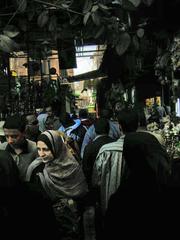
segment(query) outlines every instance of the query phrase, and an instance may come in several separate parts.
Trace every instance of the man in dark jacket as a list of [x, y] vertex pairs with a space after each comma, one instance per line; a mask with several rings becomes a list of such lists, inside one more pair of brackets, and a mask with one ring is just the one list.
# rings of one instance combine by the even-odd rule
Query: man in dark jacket
[[9, 152], [13, 158], [17, 165], [19, 170], [21, 179], [25, 181], [26, 172], [29, 165], [36, 157], [37, 156], [37, 152], [36, 143], [30, 140], [26, 139], [25, 135], [26, 123], [26, 119], [18, 115], [13, 115], [15, 116], [9, 116], [6, 120], [3, 126], [3, 128], [6, 139], [7, 142], [0, 144], [0, 150], [5, 150]]
[[96, 135], [92, 142], [91, 142], [87, 145], [86, 146], [84, 152], [82, 164], [84, 173], [89, 187], [90, 188], [92, 187], [91, 182], [93, 167], [95, 160], [100, 148], [105, 144], [108, 143], [115, 141], [109, 136], [108, 135], [110, 127], [109, 126], [109, 122], [107, 119], [103, 118], [98, 118], [94, 124]]
[[89, 218], [86, 224], [84, 225], [89, 224], [88, 222], [91, 221], [94, 221], [95, 225], [96, 233], [96, 239], [100, 239], [101, 225], [100, 226], [101, 221], [101, 217], [100, 212], [98, 207], [99, 197], [99, 193], [96, 189], [92, 187], [92, 175], [94, 163], [96, 159], [97, 153], [98, 155], [99, 150], [103, 145], [114, 141], [109, 135], [108, 137], [109, 129], [110, 129], [109, 122], [107, 119], [103, 118], [98, 118], [94, 124], [96, 136], [93, 140], [93, 141], [87, 144], [85, 148], [82, 163], [83, 170], [88, 184], [89, 192], [86, 199], [86, 205], [88, 206], [87, 211], [90, 210], [91, 206], [95, 207], [95, 212], [96, 218], [93, 220], [93, 219], [93, 215], [91, 220]]

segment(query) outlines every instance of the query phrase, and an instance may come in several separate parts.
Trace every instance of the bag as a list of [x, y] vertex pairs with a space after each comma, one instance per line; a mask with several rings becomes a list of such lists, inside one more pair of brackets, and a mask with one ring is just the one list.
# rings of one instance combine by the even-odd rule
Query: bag
[[80, 214], [78, 211], [77, 205], [75, 201], [72, 199], [59, 199], [59, 201], [53, 204], [53, 208], [54, 212], [57, 222], [59, 231], [62, 238], [63, 239], [71, 240], [74, 239], [79, 239], [80, 233]]

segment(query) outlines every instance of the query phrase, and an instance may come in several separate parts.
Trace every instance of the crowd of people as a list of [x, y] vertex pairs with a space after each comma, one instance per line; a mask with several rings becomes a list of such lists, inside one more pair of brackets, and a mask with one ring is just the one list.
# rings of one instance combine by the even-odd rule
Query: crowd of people
[[[2, 222], [3, 230], [8, 236], [20, 236], [25, 237], [19, 229], [19, 225], [25, 229], [27, 234], [34, 236], [43, 237], [51, 236], [52, 239], [67, 240], [85, 240], [114, 239], [121, 233], [126, 236], [133, 234], [138, 237], [145, 237], [144, 233], [161, 236], [164, 226], [167, 234], [171, 232], [177, 224], [172, 214], [179, 215], [178, 193], [180, 189], [180, 179], [177, 165], [173, 164], [167, 150], [156, 134], [152, 134], [142, 123], [142, 115], [133, 108], [126, 107], [119, 110], [115, 117], [110, 109], [101, 109], [96, 119], [90, 118], [87, 109], [82, 109], [76, 114], [65, 113], [58, 117], [54, 113], [51, 106], [47, 106], [44, 111], [28, 114], [24, 116], [17, 115], [9, 116], [1, 123], [0, 162], [0, 187], [2, 195], [0, 202], [0, 221]], [[12, 231], [7, 230], [11, 227]]]

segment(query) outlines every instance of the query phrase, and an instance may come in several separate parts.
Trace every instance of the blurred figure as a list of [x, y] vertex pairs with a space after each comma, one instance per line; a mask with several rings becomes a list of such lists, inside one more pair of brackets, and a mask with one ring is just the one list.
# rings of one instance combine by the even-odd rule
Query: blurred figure
[[42, 132], [46, 130], [45, 127], [45, 123], [48, 116], [47, 112], [46, 112], [45, 108], [43, 109], [38, 109], [37, 118], [39, 125], [39, 131]]
[[75, 120], [71, 118], [70, 114], [66, 112], [66, 113], [61, 116], [60, 121], [62, 125], [61, 126], [58, 130], [64, 132], [67, 136], [71, 138], [76, 142], [78, 146], [74, 146], [75, 149], [79, 155], [80, 157], [80, 151], [86, 130], [82, 125], [80, 119]]
[[36, 115], [32, 113], [29, 114], [27, 114], [26, 117], [26, 121], [27, 121], [26, 125], [25, 134], [26, 138], [32, 141], [37, 142], [37, 139], [41, 132], [40, 133], [38, 121]]
[[45, 130], [57, 130], [60, 126], [61, 124], [59, 118], [59, 113], [56, 111], [50, 106], [48, 107], [46, 107], [47, 119], [46, 117], [45, 124]]
[[[112, 118], [113, 114], [112, 110], [108, 109], [102, 109], [99, 113], [100, 118], [103, 118], [108, 119], [110, 127], [109, 134], [109, 136], [115, 140], [117, 140], [122, 134], [120, 130], [119, 125], [117, 121], [113, 121]], [[90, 126], [85, 135], [82, 143], [81, 152], [81, 158], [83, 158], [84, 150], [86, 145], [93, 140], [96, 136], [94, 124]]]
[[79, 112], [79, 119], [81, 120], [81, 124], [87, 129], [93, 124], [93, 122], [89, 117], [88, 110], [86, 109], [80, 109]]

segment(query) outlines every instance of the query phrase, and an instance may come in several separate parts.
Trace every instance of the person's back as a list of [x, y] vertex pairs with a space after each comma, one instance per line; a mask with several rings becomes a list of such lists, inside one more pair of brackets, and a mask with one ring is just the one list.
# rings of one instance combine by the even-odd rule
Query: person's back
[[[122, 131], [121, 133], [118, 122], [116, 121], [111, 120], [112, 113], [111, 112], [109, 109], [102, 109], [100, 112], [100, 118], [103, 118], [108, 119], [110, 127], [109, 132], [109, 134], [108, 134], [112, 139], [116, 140], [122, 135]], [[82, 143], [81, 152], [81, 158], [83, 158], [84, 150], [87, 144], [93, 140], [96, 136], [96, 134], [94, 124], [92, 124], [88, 129], [85, 135]]]
[[93, 172], [93, 185], [100, 188], [101, 198], [101, 204], [102, 214], [104, 215], [107, 208], [108, 202], [111, 195], [116, 191], [119, 186], [121, 182], [121, 177], [124, 167], [123, 154], [124, 136], [129, 132], [136, 132], [138, 125], [138, 116], [136, 112], [132, 109], [124, 109], [120, 111], [118, 117], [119, 127], [122, 130], [123, 134], [117, 141], [103, 145], [100, 149], [95, 162]]
[[86, 146], [85, 149], [82, 162], [83, 171], [84, 171], [88, 185], [91, 189], [92, 181], [92, 175], [94, 163], [95, 161], [100, 148], [105, 144], [115, 141], [110, 137], [108, 136], [109, 130], [109, 124], [108, 120], [103, 118], [100, 118], [96, 120], [94, 124], [96, 133], [97, 135], [93, 141]]
[[37, 117], [37, 119], [39, 123], [39, 131], [42, 132], [46, 130], [45, 125], [46, 120], [48, 116], [48, 114], [44, 111], [43, 111], [39, 113]]
[[73, 120], [70, 115], [70, 114], [66, 112], [63, 116], [61, 116], [60, 120], [62, 124], [60, 128], [57, 130], [64, 132], [69, 138], [69, 143], [76, 153], [78, 154], [78, 155], [80, 159], [80, 151], [83, 139], [86, 132], [86, 130], [82, 125], [80, 119]]
[[88, 110], [86, 109], [80, 109], [79, 112], [79, 119], [81, 120], [81, 124], [87, 129], [93, 124], [93, 122], [89, 117]]
[[[173, 235], [172, 222], [175, 223], [173, 216], [176, 210], [179, 212], [177, 203], [179, 198], [178, 194], [168, 187], [168, 183], [171, 169], [168, 155], [154, 136], [146, 132], [139, 132], [135, 133], [130, 133], [125, 136], [123, 152], [125, 163], [125, 169], [123, 173], [121, 184], [115, 193], [110, 198], [107, 211], [105, 216], [104, 239], [109, 239], [112, 233], [116, 236], [120, 234], [124, 235], [128, 238], [133, 237], [143, 238], [156, 236], [159, 237], [164, 237], [171, 232]], [[176, 194], [177, 199], [173, 198]]]

